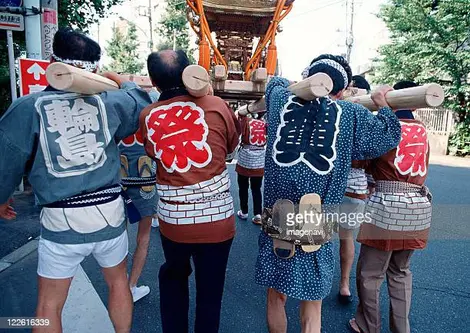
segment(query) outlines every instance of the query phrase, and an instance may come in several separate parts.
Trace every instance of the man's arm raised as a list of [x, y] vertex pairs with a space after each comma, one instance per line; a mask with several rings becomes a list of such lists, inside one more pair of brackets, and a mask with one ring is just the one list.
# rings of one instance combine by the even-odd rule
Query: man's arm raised
[[152, 101], [148, 93], [140, 88], [133, 82], [123, 80], [121, 76], [115, 73], [108, 72], [101, 75], [117, 83], [121, 89], [113, 91], [106, 92], [102, 94], [102, 98], [105, 100], [105, 104], [108, 103], [112, 105], [116, 111], [121, 123], [115, 135], [117, 140], [121, 140], [137, 132], [139, 125], [139, 117], [142, 110], [152, 103]]
[[353, 160], [360, 160], [371, 159], [379, 157], [398, 146], [401, 136], [401, 125], [393, 110], [389, 106], [386, 101], [385, 96], [392, 88], [388, 86], [383, 86], [374, 91], [371, 96], [374, 102], [380, 108], [377, 115], [373, 115], [369, 110], [362, 106], [357, 104], [354, 105], [355, 123], [354, 131]]

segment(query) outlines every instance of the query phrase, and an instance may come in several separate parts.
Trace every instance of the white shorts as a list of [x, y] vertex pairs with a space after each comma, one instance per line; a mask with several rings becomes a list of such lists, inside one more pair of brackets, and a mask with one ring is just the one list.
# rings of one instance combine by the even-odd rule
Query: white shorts
[[38, 267], [37, 272], [39, 276], [51, 279], [63, 279], [70, 278], [74, 276], [81, 262], [88, 256], [92, 254], [102, 268], [109, 268], [114, 267], [121, 263], [127, 256], [128, 252], [128, 239], [127, 230], [123, 234], [113, 239], [94, 243], [76, 244], [61, 244], [49, 241], [42, 238], [39, 240], [38, 251]]

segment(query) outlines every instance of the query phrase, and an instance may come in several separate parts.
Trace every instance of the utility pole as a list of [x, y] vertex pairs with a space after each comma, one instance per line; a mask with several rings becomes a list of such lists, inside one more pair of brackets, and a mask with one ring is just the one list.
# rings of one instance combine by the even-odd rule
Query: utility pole
[[354, 30], [353, 32], [354, 26], [355, 4], [355, 0], [349, 0], [350, 6], [350, 22], [348, 34], [346, 38], [346, 44], [347, 48], [346, 59], [349, 63], [350, 61], [352, 50], [354, 43]]
[[150, 30], [150, 48], [152, 52], [154, 49], [153, 29], [153, 11], [152, 0], [149, 0], [148, 10], [148, 14]]
[[27, 58], [38, 59], [42, 59], [42, 30], [40, 10], [40, 0], [24, 0], [23, 2], [28, 11], [25, 20], [25, 34], [27, 54]]
[[12, 102], [14, 102], [17, 98], [16, 76], [15, 67], [14, 49], [13, 40], [13, 35], [11, 30], [7, 30], [8, 56], [9, 62], [10, 82], [11, 90]]
[[[147, 17], [149, 21], [150, 35], [150, 40], [148, 44], [151, 53], [154, 49], [153, 18], [153, 12], [154, 8], [158, 6], [157, 4], [155, 7], [152, 5], [152, 0], [148, 0], [148, 5], [146, 6], [138, 6], [139, 16]], [[145, 34], [148, 38], [147, 34], [145, 32]]]

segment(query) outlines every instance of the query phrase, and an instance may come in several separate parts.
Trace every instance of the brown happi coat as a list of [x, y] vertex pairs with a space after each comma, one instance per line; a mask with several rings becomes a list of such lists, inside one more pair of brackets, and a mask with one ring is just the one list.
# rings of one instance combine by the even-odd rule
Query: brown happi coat
[[158, 216], [160, 223], [160, 229], [163, 235], [173, 241], [183, 243], [217, 243], [233, 238], [235, 231], [233, 201], [230, 191], [230, 180], [225, 161], [227, 156], [237, 148], [240, 132], [238, 122], [233, 112], [222, 99], [212, 96], [197, 98], [185, 95], [152, 104], [143, 111], [140, 118], [140, 124], [144, 139], [146, 151], [157, 163], [157, 186], [160, 199], [158, 203]]
[[263, 120], [253, 119], [245, 116], [240, 119], [240, 123], [242, 131], [240, 147], [236, 169], [237, 173], [247, 177], [262, 177], [264, 174], [265, 150], [266, 144], [266, 124]]
[[[376, 192], [371, 197], [367, 206], [367, 211], [372, 214], [372, 223], [363, 223], [358, 238], [359, 242], [374, 248], [385, 251], [424, 249], [428, 240], [431, 218], [431, 205], [427, 197], [420, 193], [384, 193]], [[400, 120], [402, 127], [402, 137], [399, 146], [377, 159], [371, 161], [366, 172], [371, 174], [376, 182], [387, 181], [394, 181], [423, 186], [427, 177], [429, 162], [429, 145], [426, 130], [423, 124], [416, 120]]]

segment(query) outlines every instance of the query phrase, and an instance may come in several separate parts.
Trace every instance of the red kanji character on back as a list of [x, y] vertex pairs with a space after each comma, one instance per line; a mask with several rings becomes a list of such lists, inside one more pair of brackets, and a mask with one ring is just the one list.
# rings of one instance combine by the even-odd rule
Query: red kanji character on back
[[204, 111], [195, 104], [190, 102], [185, 103], [177, 102], [166, 106], [162, 106], [152, 110], [146, 118], [146, 124], [148, 132], [148, 139], [153, 145], [155, 157], [160, 160], [164, 168], [169, 172], [187, 172], [193, 166], [200, 168], [204, 167], [209, 164], [212, 159], [212, 153], [210, 147], [207, 143], [208, 127], [204, 117]]
[[142, 146], [144, 145], [143, 134], [142, 136], [142, 131], [139, 129], [136, 133], [130, 136], [129, 136], [121, 141], [122, 142], [120, 143], [126, 147], [130, 147], [134, 145], [134, 144], [138, 144]]
[[264, 146], [266, 143], [266, 124], [264, 121], [258, 120], [251, 120], [249, 124], [249, 128], [250, 134], [249, 140], [251, 145]]
[[394, 163], [399, 173], [403, 175], [420, 176], [425, 176], [427, 173], [427, 167], [426, 165], [429, 146], [428, 145], [427, 133], [425, 128], [422, 124], [414, 123], [401, 123], [402, 127], [402, 135], [400, 143], [397, 149], [395, 161]]

